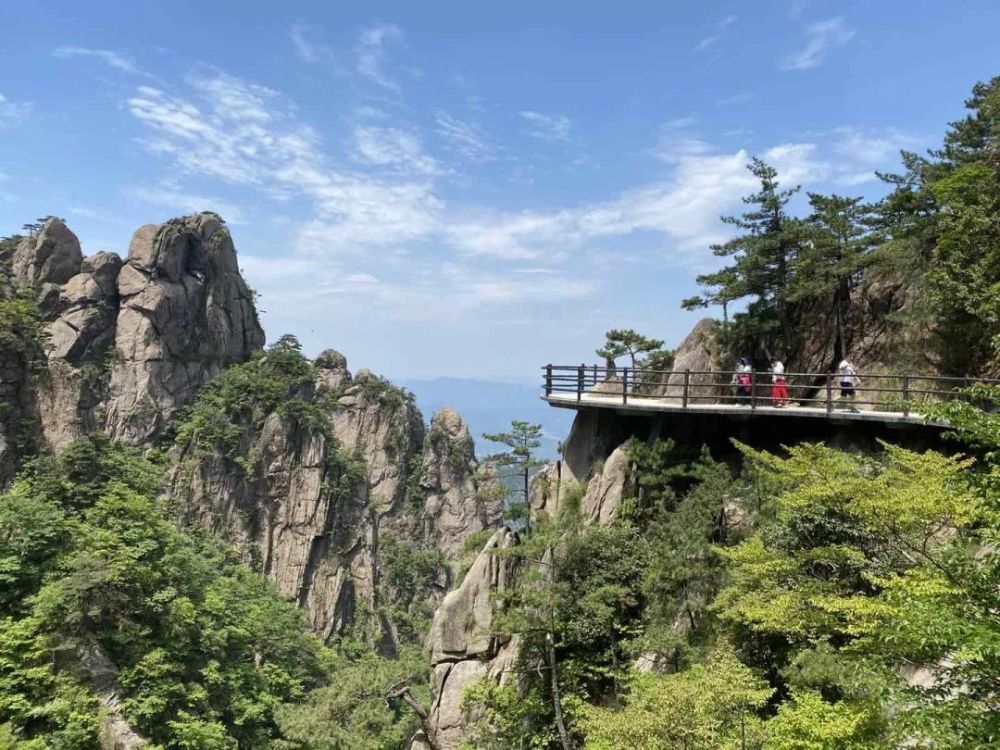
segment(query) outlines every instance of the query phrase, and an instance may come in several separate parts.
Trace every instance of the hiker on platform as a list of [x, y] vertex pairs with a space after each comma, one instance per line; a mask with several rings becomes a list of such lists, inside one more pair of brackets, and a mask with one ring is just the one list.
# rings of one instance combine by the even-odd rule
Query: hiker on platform
[[784, 363], [777, 357], [773, 357], [771, 361], [772, 387], [772, 392], [771, 397], [773, 407], [781, 408], [789, 403], [789, 398]]
[[750, 405], [752, 396], [752, 374], [753, 370], [749, 357], [742, 357], [733, 376], [732, 381], [734, 386], [736, 402], [739, 405]]
[[850, 406], [849, 411], [852, 413], [861, 413], [855, 406], [855, 392], [856, 385], [860, 383], [860, 379], [857, 374], [857, 370], [851, 361], [846, 357], [839, 363], [840, 396], [843, 403]]

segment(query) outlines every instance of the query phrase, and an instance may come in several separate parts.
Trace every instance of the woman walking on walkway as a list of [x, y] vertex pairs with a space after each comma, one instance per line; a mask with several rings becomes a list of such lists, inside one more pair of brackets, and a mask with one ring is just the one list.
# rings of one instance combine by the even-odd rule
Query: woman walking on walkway
[[784, 364], [779, 358], [774, 357], [771, 362], [772, 384], [772, 392], [771, 396], [773, 406], [780, 408], [788, 404], [789, 400]]

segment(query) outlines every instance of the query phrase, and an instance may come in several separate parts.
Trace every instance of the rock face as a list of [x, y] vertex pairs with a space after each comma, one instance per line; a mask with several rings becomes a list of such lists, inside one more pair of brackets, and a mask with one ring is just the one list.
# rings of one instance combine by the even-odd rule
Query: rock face
[[188, 401], [202, 384], [230, 364], [244, 361], [265, 342], [250, 292], [239, 271], [231, 235], [215, 214], [198, 214], [159, 225], [146, 225], [135, 232], [117, 285], [121, 303], [116, 326], [113, 365], [110, 378], [107, 429], [113, 437], [135, 445], [156, 436], [177, 409]]
[[512, 585], [517, 572], [513, 559], [500, 556], [496, 553], [517, 544], [517, 536], [509, 529], [501, 529], [494, 534], [477, 557], [460, 585], [447, 595], [435, 615], [428, 642], [433, 672], [432, 681], [432, 700], [429, 712], [429, 725], [432, 738], [419, 731], [410, 745], [415, 750], [457, 750], [468, 733], [468, 718], [460, 708], [465, 689], [486, 676], [499, 683], [509, 678], [517, 653], [517, 642], [493, 632], [493, 619], [499, 606], [498, 595]]
[[199, 214], [141, 228], [136, 232], [125, 264], [115, 253], [103, 252], [84, 258], [77, 237], [57, 218], [49, 218], [34, 237], [23, 238], [9, 258], [10, 274], [16, 286], [34, 290], [45, 324], [43, 333], [49, 373], [31, 386], [21, 384], [21, 399], [30, 401], [43, 440], [56, 451], [81, 434], [106, 428], [113, 437], [135, 444], [155, 437], [178, 407], [184, 404], [203, 383], [230, 363], [243, 361], [264, 344], [250, 292], [238, 271], [235, 248], [222, 220], [214, 214]]
[[502, 513], [502, 497], [496, 475], [479, 468], [475, 458], [474, 444], [467, 425], [458, 413], [450, 407], [444, 407], [433, 416], [423, 447], [423, 470], [419, 484], [427, 495], [422, 516], [425, 534], [435, 542], [436, 547], [451, 555], [458, 553], [469, 536], [484, 529], [497, 527]]
[[[476, 462], [470, 453], [462, 465], [449, 463], [449, 457], [472, 447], [465, 424], [458, 419], [468, 444], [454, 448], [451, 434], [428, 450], [421, 415], [406, 393], [364, 370], [352, 378], [345, 359], [326, 352], [315, 361], [316, 380], [296, 396], [324, 411], [326, 428], [280, 413], [268, 414], [259, 427], [248, 424], [235, 455], [255, 457], [249, 468], [218, 452], [207, 453], [193, 443], [177, 449], [169, 494], [190, 520], [231, 539], [247, 551], [248, 561], [274, 580], [280, 590], [303, 607], [313, 630], [326, 640], [355, 622], [359, 612], [376, 613], [382, 598], [391, 594], [382, 583], [386, 562], [382, 557], [389, 538], [407, 545], [420, 543], [423, 528], [431, 531], [421, 542], [457, 538], [458, 526], [478, 531]], [[368, 632], [373, 643], [385, 641], [391, 652], [395, 626], [383, 619]], [[415, 504], [413, 477], [421, 477], [421, 488], [430, 498], [447, 498], [447, 502]], [[455, 426], [453, 413], [435, 416], [433, 423]], [[439, 594], [447, 588], [448, 572], [442, 569]], [[484, 522], [499, 516], [498, 510], [482, 516]]]
[[689, 401], [694, 404], [700, 398], [714, 401], [719, 390], [717, 386], [712, 387], [712, 376], [699, 374], [707, 371], [731, 369], [732, 365], [719, 362], [720, 352], [718, 341], [719, 324], [715, 320], [706, 318], [699, 321], [676, 350], [672, 373], [667, 379], [666, 385], [660, 388], [658, 395], [663, 395], [669, 398], [680, 400], [683, 396], [685, 372], [695, 373], [687, 376], [689, 387]]
[[50, 218], [44, 224], [36, 236], [23, 238], [13, 257], [12, 272], [14, 282], [20, 286], [38, 286], [45, 283], [62, 285], [79, 272], [83, 256], [78, 238], [57, 218]]

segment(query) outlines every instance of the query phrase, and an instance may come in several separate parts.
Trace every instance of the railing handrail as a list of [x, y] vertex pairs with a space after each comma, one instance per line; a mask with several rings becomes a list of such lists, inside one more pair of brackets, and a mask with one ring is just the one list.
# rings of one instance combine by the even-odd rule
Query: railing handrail
[[[710, 401], [723, 404], [731, 402], [748, 406], [752, 412], [759, 406], [824, 405], [828, 414], [842, 401], [856, 411], [858, 406], [874, 407], [879, 411], [902, 411], [904, 418], [909, 418], [912, 405], [915, 401], [950, 400], [967, 397], [962, 391], [974, 385], [1000, 385], [1000, 379], [859, 371], [843, 379], [839, 372], [804, 372], [792, 371], [776, 374], [784, 379], [775, 390], [774, 373], [768, 370], [670, 370], [628, 366], [612, 367], [604, 365], [582, 363], [578, 365], [544, 365], [544, 393], [548, 397], [555, 393], [573, 394], [578, 403], [589, 393], [606, 397], [618, 397], [624, 406], [631, 398], [676, 400], [684, 409]], [[741, 383], [738, 375], [750, 375], [750, 383]], [[792, 391], [800, 392], [796, 399], [789, 396]], [[603, 390], [597, 389], [602, 383], [611, 386]], [[852, 386], [843, 386], [841, 382], [849, 380]], [[773, 385], [768, 396], [767, 384]]]

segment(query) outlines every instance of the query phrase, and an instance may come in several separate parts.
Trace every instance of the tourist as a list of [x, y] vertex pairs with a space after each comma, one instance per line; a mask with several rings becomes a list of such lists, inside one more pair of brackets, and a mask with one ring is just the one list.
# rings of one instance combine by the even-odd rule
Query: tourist
[[745, 405], [750, 404], [752, 396], [752, 374], [753, 370], [749, 357], [741, 357], [732, 381], [735, 387], [736, 401], [738, 405]]
[[849, 411], [853, 413], [860, 413], [854, 404], [855, 392], [855, 388], [856, 384], [861, 382], [856, 369], [851, 361], [846, 357], [839, 363], [840, 395], [843, 402], [850, 405]]
[[777, 357], [773, 357], [771, 361], [772, 385], [772, 400], [774, 407], [781, 408], [789, 403], [789, 397], [785, 375], [785, 368], [783, 362]]

